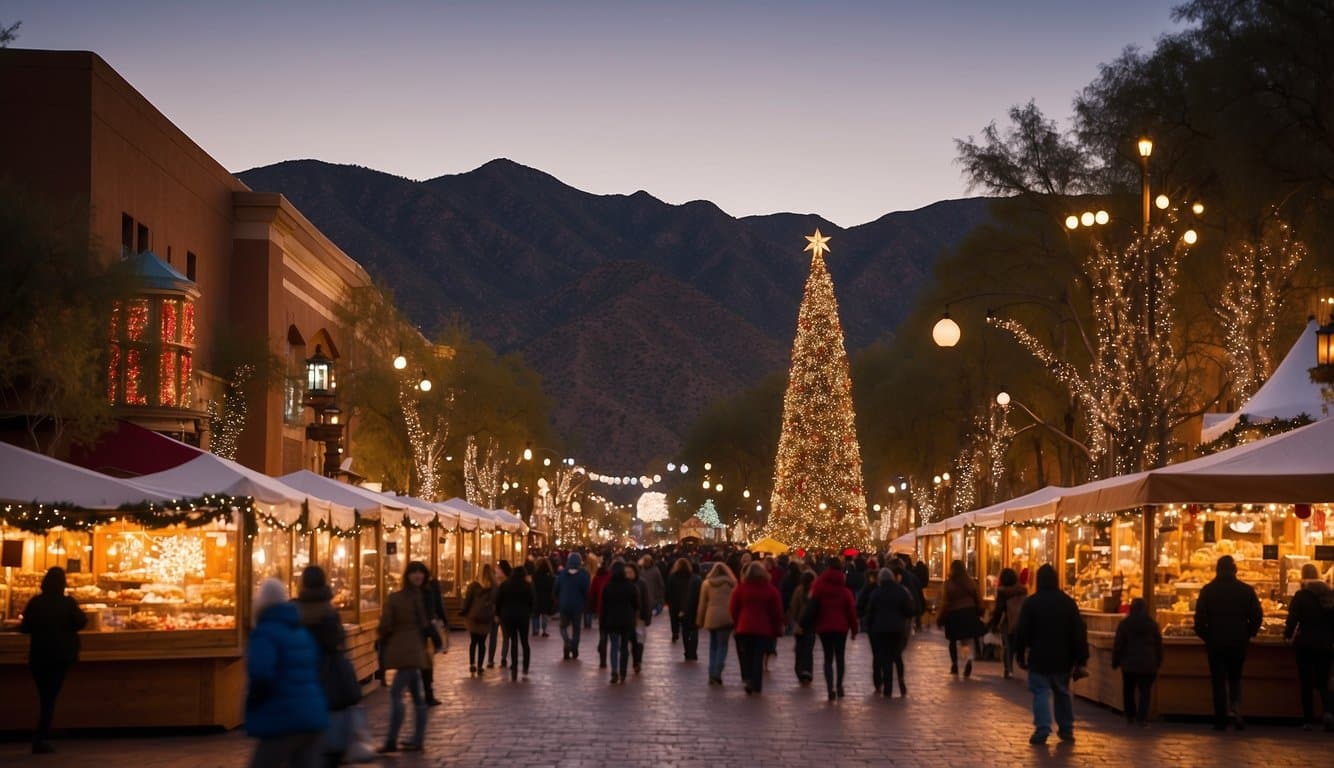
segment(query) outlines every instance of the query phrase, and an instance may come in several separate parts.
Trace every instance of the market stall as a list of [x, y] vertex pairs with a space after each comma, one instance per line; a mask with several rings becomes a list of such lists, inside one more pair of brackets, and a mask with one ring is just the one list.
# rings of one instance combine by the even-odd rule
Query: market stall
[[[245, 520], [254, 514], [249, 498], [180, 492], [137, 482], [119, 480], [0, 443], [0, 607], [0, 624], [12, 630], [48, 567], [60, 566], [68, 572], [69, 592], [88, 617], [80, 662], [69, 675], [59, 706], [58, 721], [85, 727], [161, 725], [237, 724], [243, 687], [240, 578]], [[26, 725], [37, 708], [26, 667], [28, 637], [0, 632], [0, 722]], [[117, 691], [115, 708], [104, 705], [110, 691]]]
[[1093, 652], [1089, 678], [1076, 686], [1076, 692], [1115, 707], [1120, 705], [1119, 676], [1110, 667], [1112, 632], [1131, 599], [1145, 597], [1163, 629], [1169, 647], [1156, 690], [1158, 712], [1173, 715], [1209, 715], [1207, 662], [1202, 644], [1193, 636], [1193, 615], [1199, 591], [1213, 577], [1216, 560], [1225, 553], [1237, 559], [1240, 579], [1255, 587], [1265, 610], [1266, 621], [1247, 658], [1245, 687], [1248, 701], [1264, 701], [1269, 716], [1294, 717], [1299, 714], [1292, 652], [1281, 641], [1287, 602], [1299, 586], [1300, 565], [1316, 561], [1328, 581], [1334, 556], [1326, 526], [1334, 493], [1334, 461], [1326, 451], [1334, 436], [1334, 422], [1325, 421], [1189, 462], [1071, 489], [1056, 505], [1066, 549], [1066, 586], [1085, 609]]

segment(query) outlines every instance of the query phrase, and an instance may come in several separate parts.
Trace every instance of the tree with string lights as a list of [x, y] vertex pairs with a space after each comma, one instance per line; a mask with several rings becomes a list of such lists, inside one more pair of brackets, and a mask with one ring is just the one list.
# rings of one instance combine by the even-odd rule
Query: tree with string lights
[[1271, 348], [1275, 338], [1278, 324], [1296, 289], [1294, 277], [1309, 255], [1306, 245], [1296, 238], [1289, 224], [1279, 218], [1276, 210], [1260, 237], [1253, 241], [1243, 241], [1224, 251], [1225, 273], [1221, 291], [1212, 308], [1222, 325], [1224, 346], [1232, 379], [1232, 391], [1239, 405], [1252, 397], [1270, 374], [1274, 365]]
[[210, 429], [209, 451], [218, 456], [230, 460], [236, 460], [240, 437], [247, 422], [248, 410], [246, 386], [254, 375], [255, 371], [253, 364], [244, 364], [234, 369], [227, 381], [221, 404], [210, 399], [206, 406]]
[[992, 317], [989, 322], [1007, 332], [1067, 387], [1079, 413], [1096, 475], [1109, 476], [1166, 464], [1174, 428], [1193, 415], [1190, 404], [1200, 402], [1182, 344], [1176, 337], [1178, 272], [1187, 249], [1197, 240], [1193, 229], [1177, 234], [1178, 215], [1172, 210], [1164, 223], [1118, 247], [1099, 241], [1083, 254], [1080, 264], [1080, 280], [1089, 305], [1091, 323], [1072, 313], [1079, 341], [1074, 354], [1044, 341], [1039, 334], [1014, 318]]
[[816, 230], [805, 250], [813, 254], [799, 315], [776, 459], [775, 479], [766, 534], [797, 548], [836, 550], [849, 546], [864, 549], [872, 545], [863, 484], [860, 449], [856, 432], [849, 367], [833, 284], [823, 259], [829, 239]]
[[494, 438], [487, 437], [481, 448], [475, 435], [469, 435], [467, 439], [464, 462], [465, 496], [469, 503], [488, 509], [494, 508], [501, 491], [504, 465], [508, 463]]
[[453, 403], [453, 393], [444, 394], [445, 410], [437, 410], [431, 415], [423, 417], [419, 396], [422, 391], [422, 383], [402, 378], [399, 385], [399, 401], [407, 433], [414, 475], [416, 479], [416, 496], [432, 502], [439, 498], [441, 491], [441, 461], [445, 454], [450, 428], [448, 405]]

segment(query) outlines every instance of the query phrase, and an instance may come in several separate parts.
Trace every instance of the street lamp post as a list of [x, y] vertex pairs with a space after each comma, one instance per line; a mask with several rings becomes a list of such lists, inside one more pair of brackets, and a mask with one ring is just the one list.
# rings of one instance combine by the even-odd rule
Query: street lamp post
[[320, 345], [316, 345], [315, 353], [305, 361], [306, 369], [306, 391], [305, 404], [314, 411], [314, 422], [306, 427], [306, 439], [324, 444], [323, 475], [333, 478], [340, 470], [344, 424], [341, 423], [341, 412], [336, 403], [336, 374], [333, 360], [325, 355]]
[[1140, 159], [1141, 173], [1142, 213], [1142, 234], [1147, 236], [1149, 232], [1150, 220], [1150, 204], [1149, 159], [1153, 150], [1153, 141], [1147, 137], [1143, 137], [1137, 143], [1137, 148]]

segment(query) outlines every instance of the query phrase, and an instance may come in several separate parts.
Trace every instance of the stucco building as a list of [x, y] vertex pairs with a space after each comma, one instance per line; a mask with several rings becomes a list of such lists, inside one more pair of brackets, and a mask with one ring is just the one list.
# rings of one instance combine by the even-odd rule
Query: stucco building
[[347, 290], [370, 285], [369, 276], [281, 195], [251, 190], [187, 136], [101, 58], [90, 52], [2, 49], [0, 57], [0, 131], [0, 174], [56, 205], [86, 206], [92, 233], [107, 262], [134, 258], [143, 278], [145, 297], [119, 309], [109, 340], [108, 394], [122, 419], [207, 446], [209, 436], [206, 402], [219, 399], [230, 371], [222, 370], [223, 349], [263, 344], [286, 364], [287, 383], [255, 388], [236, 458], [245, 464], [271, 474], [323, 467], [323, 446], [305, 438], [312, 411], [302, 406], [304, 360], [319, 350], [344, 366], [345, 332], [336, 311]]

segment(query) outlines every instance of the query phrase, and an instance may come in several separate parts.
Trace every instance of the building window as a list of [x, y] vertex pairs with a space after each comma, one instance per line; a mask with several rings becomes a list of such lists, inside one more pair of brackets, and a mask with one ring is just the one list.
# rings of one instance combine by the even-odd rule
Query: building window
[[197, 258], [195, 253], [187, 250], [186, 261], [186, 277], [192, 281], [196, 281]]
[[137, 224], [137, 253], [142, 253], [150, 250], [150, 237], [148, 227], [142, 223]]
[[195, 343], [195, 306], [192, 298], [169, 295], [153, 295], [117, 303], [113, 309], [110, 332], [110, 350], [108, 368], [108, 398], [113, 405], [192, 408], [192, 356]]
[[289, 376], [285, 379], [284, 418], [285, 423], [290, 426], [300, 426], [305, 422], [304, 414], [305, 405], [304, 400], [304, 378], [300, 376]]
[[134, 253], [134, 221], [132, 217], [123, 212], [121, 226], [121, 257], [125, 258]]

